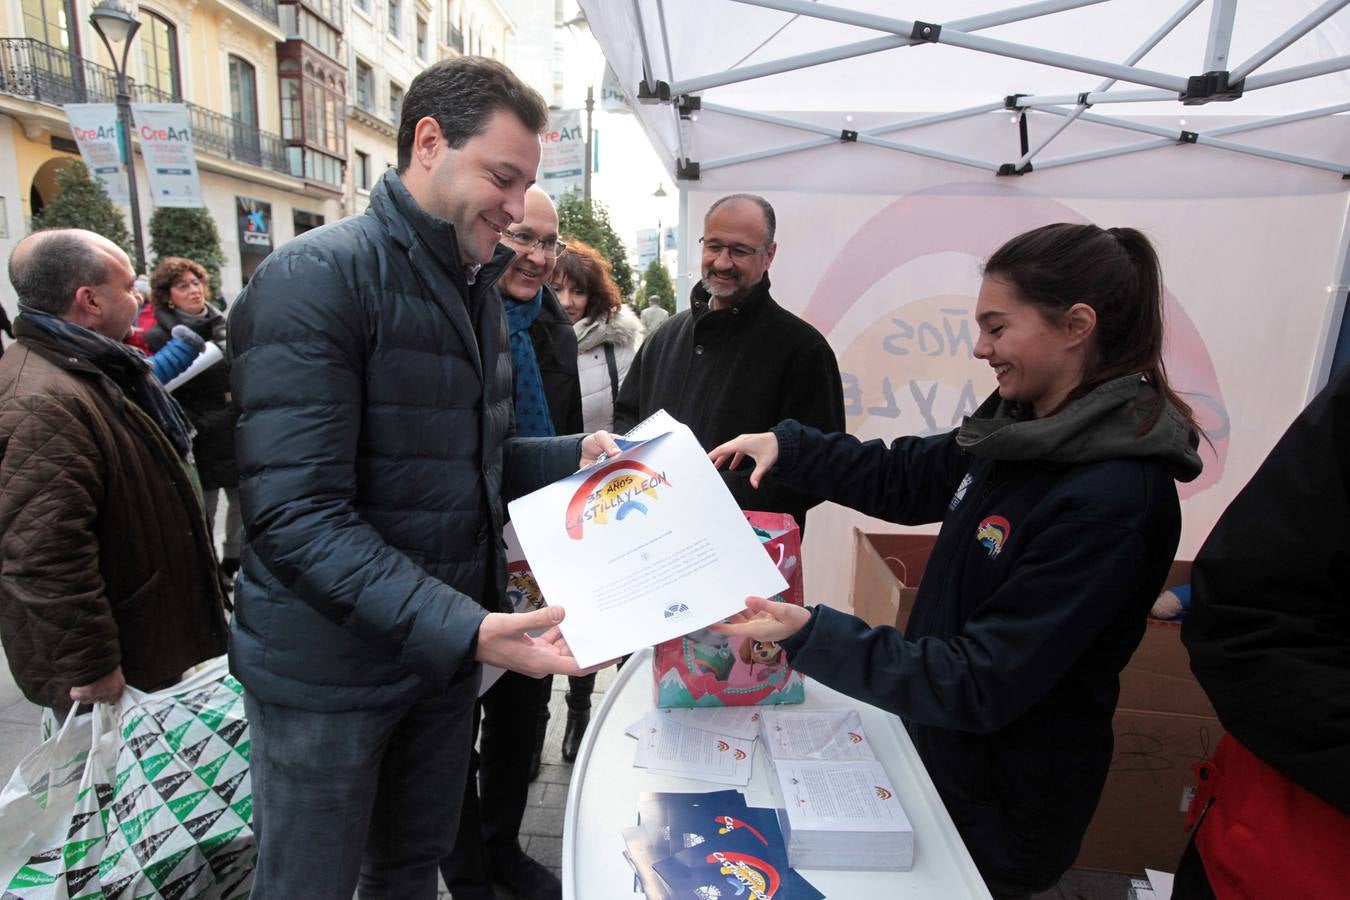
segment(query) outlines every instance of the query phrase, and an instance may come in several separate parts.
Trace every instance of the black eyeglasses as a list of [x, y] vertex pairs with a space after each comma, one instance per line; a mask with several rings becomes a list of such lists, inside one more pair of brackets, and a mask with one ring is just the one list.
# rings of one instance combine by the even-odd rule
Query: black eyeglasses
[[556, 237], [544, 238], [538, 238], [527, 232], [516, 232], [508, 229], [502, 232], [503, 238], [515, 247], [523, 254], [529, 254], [537, 247], [542, 247], [546, 254], [556, 259], [562, 255], [566, 249], [566, 243]]
[[739, 244], [726, 244], [716, 241], [709, 241], [700, 237], [699, 242], [702, 246], [705, 254], [715, 258], [720, 256], [724, 250], [734, 259], [739, 260], [747, 259], [759, 253], [767, 251], [767, 247], [754, 248]]

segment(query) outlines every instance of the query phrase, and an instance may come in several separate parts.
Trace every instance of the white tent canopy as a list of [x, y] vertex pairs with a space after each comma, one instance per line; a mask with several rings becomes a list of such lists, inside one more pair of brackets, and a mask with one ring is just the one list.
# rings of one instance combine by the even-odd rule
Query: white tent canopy
[[[826, 334], [841, 361], [850, 432], [883, 438], [948, 429], [994, 388], [987, 367], [969, 357], [979, 261], [1015, 233], [1055, 220], [1141, 227], [1158, 245], [1166, 279], [1169, 332], [1166, 361], [1176, 386], [1189, 395], [1209, 435], [1204, 476], [1182, 489], [1185, 527], [1180, 555], [1189, 556], [1301, 406], [1324, 381], [1346, 300], [1350, 147], [1350, 0], [1049, 0], [1019, 6], [974, 0], [580, 0], [587, 19], [681, 194], [681, 294], [687, 291], [701, 215], [718, 196], [737, 190], [763, 193], [778, 209], [778, 251], [771, 270], [775, 298]], [[808, 592], [820, 600], [844, 599], [851, 526], [883, 527], [828, 505], [813, 512], [806, 555]]]
[[[754, 154], [798, 152], [851, 140], [992, 172], [1084, 162], [1074, 143], [1059, 139], [1068, 118], [1101, 126], [1087, 143], [1095, 150], [1169, 146], [1184, 138], [1232, 152], [1282, 153], [1301, 164], [1340, 175], [1350, 171], [1350, 155], [1329, 153], [1305, 155], [1264, 131], [1350, 110], [1350, 14], [1346, 0], [1264, 2], [1225, 0], [1050, 0], [1018, 6], [969, 0], [940, 3], [943, 20], [902, 19], [894, 2], [780, 0], [584, 0], [589, 21], [626, 91], [670, 100], [642, 111], [655, 144], [673, 171], [697, 162], [701, 174], [756, 161]], [[973, 153], [962, 138], [973, 118], [991, 118], [999, 124]], [[1021, 116], [1008, 116], [1005, 104], [1028, 114], [1029, 147], [1020, 146]], [[1229, 82], [1241, 85], [1240, 97], [1206, 101]], [[703, 109], [680, 118], [681, 99], [695, 96]], [[738, 136], [734, 148], [717, 139], [730, 130]], [[909, 36], [926, 33], [936, 37], [935, 44]]]

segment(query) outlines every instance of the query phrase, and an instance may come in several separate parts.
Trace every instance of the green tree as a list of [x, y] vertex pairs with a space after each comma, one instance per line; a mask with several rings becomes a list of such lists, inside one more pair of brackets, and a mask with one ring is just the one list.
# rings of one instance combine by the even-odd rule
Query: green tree
[[657, 305], [673, 315], [675, 311], [675, 290], [668, 271], [660, 260], [653, 260], [644, 271], [638, 297], [640, 306], [644, 308], [650, 305]]
[[131, 237], [121, 212], [111, 201], [101, 183], [92, 179], [83, 161], [73, 160], [56, 173], [57, 194], [33, 218], [32, 225], [33, 231], [55, 228], [81, 228], [100, 234], [119, 246], [134, 260], [134, 255]]
[[577, 238], [593, 247], [611, 263], [614, 279], [625, 299], [632, 295], [635, 285], [634, 273], [628, 262], [628, 251], [611, 224], [607, 208], [596, 200], [587, 201], [575, 190], [559, 199], [558, 208], [561, 231], [564, 235]]
[[193, 260], [205, 268], [210, 277], [212, 298], [218, 305], [221, 294], [221, 268], [224, 262], [219, 233], [211, 213], [204, 207], [191, 208], [157, 207], [151, 217], [149, 226], [152, 253], [155, 265], [165, 257], [175, 256]]

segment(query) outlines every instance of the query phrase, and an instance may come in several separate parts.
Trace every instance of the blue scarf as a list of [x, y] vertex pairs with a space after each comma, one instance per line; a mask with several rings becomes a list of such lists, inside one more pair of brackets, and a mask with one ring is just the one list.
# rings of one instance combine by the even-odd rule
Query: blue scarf
[[514, 396], [516, 435], [526, 437], [547, 437], [556, 435], [536, 355], [529, 330], [541, 311], [544, 288], [541, 288], [531, 300], [518, 302], [508, 297], [503, 298], [508, 322], [514, 372]]
[[182, 461], [190, 461], [194, 431], [177, 403], [154, 376], [148, 358], [136, 348], [111, 339], [76, 324], [20, 304], [21, 318], [44, 332], [62, 352], [87, 361], [96, 367], [152, 418], [172, 444]]

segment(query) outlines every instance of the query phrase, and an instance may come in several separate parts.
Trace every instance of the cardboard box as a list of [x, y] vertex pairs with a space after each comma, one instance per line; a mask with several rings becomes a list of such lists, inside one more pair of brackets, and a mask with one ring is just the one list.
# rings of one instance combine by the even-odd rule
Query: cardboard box
[[[1209, 701], [1192, 674], [1178, 623], [1149, 620], [1142, 641], [1120, 677], [1120, 696], [1113, 724], [1115, 748], [1100, 804], [1086, 834], [1075, 867], [1138, 875], [1147, 867], [1173, 872], [1188, 839], [1185, 811], [1195, 783], [1190, 765], [1210, 756], [1224, 732]], [[890, 624], [904, 630], [935, 539], [933, 535], [897, 534], [867, 534], [856, 528], [851, 601], [855, 613], [873, 625]], [[1190, 562], [1175, 562], [1164, 585], [1169, 587], [1189, 581]]]
[[854, 527], [855, 550], [850, 600], [854, 613], [871, 625], [891, 625], [902, 630], [907, 623], [917, 590], [937, 536], [930, 534], [870, 534]]

